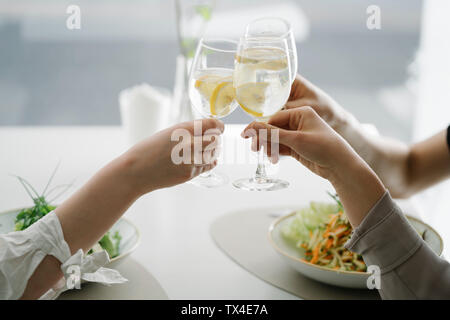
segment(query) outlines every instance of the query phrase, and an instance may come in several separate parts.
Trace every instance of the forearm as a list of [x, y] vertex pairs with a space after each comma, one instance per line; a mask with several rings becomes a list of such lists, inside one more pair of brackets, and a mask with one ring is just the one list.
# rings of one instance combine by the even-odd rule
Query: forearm
[[442, 131], [427, 139], [411, 146], [408, 158], [407, 174], [408, 180], [408, 195], [410, 195], [442, 181], [450, 177], [450, 152], [446, 137], [447, 133], [446, 130], [442, 130]]
[[336, 168], [334, 172], [330, 175], [329, 179], [336, 191], [344, 207], [347, 216], [353, 227], [357, 227], [361, 222], [369, 211], [382, 196], [386, 190], [383, 184], [371, 168], [355, 153], [351, 153], [342, 164]]
[[[55, 210], [62, 228], [63, 234], [72, 254], [81, 248], [86, 252], [104, 235], [134, 201], [140, 196], [129, 178], [128, 171], [132, 165], [126, 157], [122, 156], [108, 164], [93, 177], [77, 192]], [[37, 299], [58, 282], [63, 275], [60, 269], [61, 263], [55, 257], [47, 255], [34, 272], [28, 282], [22, 299]]]
[[409, 166], [410, 148], [405, 144], [399, 141], [370, 133], [350, 114], [347, 114], [346, 120], [339, 124], [335, 129], [353, 148], [375, 172], [394, 197], [406, 197], [410, 192], [411, 184], [410, 186]]
[[122, 156], [113, 161], [103, 168], [78, 191], [55, 210], [61, 224], [65, 239], [73, 253], [81, 248], [85, 251], [89, 249], [103, 236], [128, 208], [140, 195], [137, 189], [132, 183], [129, 174], [130, 167], [131, 165], [126, 157]]

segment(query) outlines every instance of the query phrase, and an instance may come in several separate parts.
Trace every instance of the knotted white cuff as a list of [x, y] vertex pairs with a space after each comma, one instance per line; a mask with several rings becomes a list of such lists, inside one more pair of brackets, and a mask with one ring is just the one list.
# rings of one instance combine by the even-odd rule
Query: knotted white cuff
[[61, 268], [64, 274], [64, 278], [60, 280], [56, 286], [45, 293], [40, 299], [55, 299], [61, 293], [69, 289], [78, 288], [81, 281], [97, 282], [108, 285], [126, 282], [127, 280], [121, 276], [119, 272], [111, 269], [103, 268], [110, 260], [106, 251], [99, 252], [86, 256], [81, 249], [71, 256], [69, 247], [64, 238], [59, 219], [55, 213], [51, 212], [25, 230], [0, 235], [0, 299], [18, 299], [23, 295], [28, 281], [45, 256], [50, 255], [54, 256], [62, 263]]

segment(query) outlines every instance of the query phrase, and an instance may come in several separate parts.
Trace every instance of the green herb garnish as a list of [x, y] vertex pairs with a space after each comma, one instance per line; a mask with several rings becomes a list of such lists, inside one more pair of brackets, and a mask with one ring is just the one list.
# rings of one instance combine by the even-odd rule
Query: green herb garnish
[[24, 230], [37, 221], [56, 208], [55, 206], [49, 204], [49, 203], [46, 199], [50, 194], [64, 186], [66, 188], [53, 199], [54, 200], [65, 192], [72, 185], [61, 185], [56, 187], [49, 190], [49, 187], [54, 177], [59, 166], [59, 163], [54, 170], [46, 186], [40, 195], [31, 184], [22, 177], [16, 176], [16, 177], [22, 185], [27, 193], [33, 201], [34, 205], [33, 207], [24, 209], [16, 216], [15, 223], [15, 230], [18, 231]]
[[107, 251], [111, 259], [119, 255], [119, 247], [121, 239], [121, 237], [118, 232], [117, 230], [112, 237], [110, 233], [111, 232], [107, 232], [102, 238], [99, 242], [100, 246], [105, 250]]
[[[50, 204], [70, 188], [73, 184], [61, 185], [57, 186], [51, 189], [49, 187], [54, 177], [59, 166], [59, 164], [54, 170], [42, 194], [38, 194], [31, 184], [23, 178], [18, 176], [14, 176], [17, 178], [33, 201], [34, 205], [33, 207], [21, 210], [16, 217], [15, 222], [15, 231], [21, 231], [26, 229], [34, 223], [55, 209], [56, 209], [56, 206]], [[121, 239], [120, 235], [117, 230], [112, 237], [108, 231], [99, 242], [99, 245], [108, 252], [111, 259], [119, 255], [119, 247]], [[55, 191], [62, 188], [64, 189], [51, 200], [47, 202], [47, 197]], [[88, 251], [88, 254], [94, 253], [92, 249]]]
[[337, 194], [332, 194], [331, 192], [327, 191], [327, 194], [335, 200], [338, 205], [339, 209], [339, 211], [344, 211], [344, 208]]

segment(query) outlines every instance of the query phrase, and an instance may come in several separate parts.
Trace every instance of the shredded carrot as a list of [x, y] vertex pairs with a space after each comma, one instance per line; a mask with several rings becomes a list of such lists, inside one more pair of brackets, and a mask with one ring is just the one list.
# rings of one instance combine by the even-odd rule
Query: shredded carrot
[[347, 227], [343, 226], [343, 227], [338, 228], [335, 232], [336, 237], [340, 237], [347, 231]]
[[312, 263], [316, 263], [317, 262], [319, 257], [318, 258], [319, 254], [320, 244], [319, 242], [314, 249], [313, 252], [313, 256], [310, 262]]
[[328, 224], [328, 225], [330, 229], [333, 228], [333, 227], [339, 216], [338, 214], [334, 214], [336, 215], [332, 215], [332, 217], [329, 223]]
[[332, 240], [334, 239], [328, 239], [326, 246], [326, 249], [328, 249], [332, 246], [334, 241]]
[[309, 241], [303, 241], [299, 246], [306, 250], [305, 257], [302, 261], [331, 268], [335, 270], [343, 270], [364, 272], [366, 268], [361, 256], [352, 253], [342, 247], [345, 242], [347, 242], [352, 231], [351, 226], [346, 217], [344, 212], [340, 210], [334, 214], [329, 215], [328, 222], [319, 225], [316, 230], [309, 230]]

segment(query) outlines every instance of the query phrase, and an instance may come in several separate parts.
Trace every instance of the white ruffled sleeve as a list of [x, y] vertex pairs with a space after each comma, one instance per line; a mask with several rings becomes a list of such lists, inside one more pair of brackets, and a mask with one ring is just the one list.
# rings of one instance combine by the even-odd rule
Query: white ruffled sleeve
[[[87, 281], [98, 282], [105, 284], [122, 283], [128, 281], [115, 270], [102, 268], [105, 264], [109, 263], [109, 257], [106, 251], [98, 252], [85, 257], [81, 249], [72, 256], [69, 247], [64, 238], [61, 226], [57, 215], [53, 212], [51, 212], [28, 228], [23, 231], [18, 231], [0, 235], [0, 299], [18, 299], [23, 295], [28, 281], [34, 272], [46, 255], [52, 255], [62, 263], [61, 268], [66, 279], [71, 277], [70, 267], [74, 265], [79, 266], [81, 280]], [[42, 299], [54, 299], [62, 292], [68, 289], [66, 280], [62, 279], [55, 288], [51, 289], [40, 298]]]

